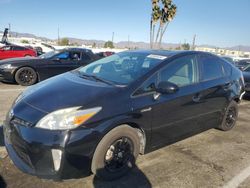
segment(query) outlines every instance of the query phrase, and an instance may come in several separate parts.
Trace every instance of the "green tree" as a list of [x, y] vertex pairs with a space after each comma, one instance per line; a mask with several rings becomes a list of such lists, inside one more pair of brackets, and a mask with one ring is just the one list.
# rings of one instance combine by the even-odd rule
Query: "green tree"
[[92, 45], [92, 48], [96, 48], [96, 44], [95, 41]]
[[107, 41], [106, 43], [105, 41], [104, 48], [114, 48], [114, 45], [112, 41]]
[[25, 44], [29, 44], [29, 41], [24, 39], [25, 40], [21, 40], [20, 42]]
[[176, 47], [175, 50], [181, 50], [181, 47]]
[[[177, 6], [171, 2], [173, 1], [171, 0], [151, 0], [152, 4], [152, 9], [150, 25], [150, 47], [153, 48], [154, 48], [154, 44], [158, 45], [159, 49], [161, 47], [162, 39], [166, 31], [169, 24], [174, 18], [176, 16], [177, 10]], [[157, 27], [158, 25], [158, 30], [156, 36], [155, 35], [155, 27]]]
[[189, 43], [185, 43], [181, 45], [181, 48], [184, 50], [190, 50], [190, 44]]
[[58, 45], [63, 46], [68, 46], [69, 44], [69, 39], [67, 38], [63, 38], [59, 41]]

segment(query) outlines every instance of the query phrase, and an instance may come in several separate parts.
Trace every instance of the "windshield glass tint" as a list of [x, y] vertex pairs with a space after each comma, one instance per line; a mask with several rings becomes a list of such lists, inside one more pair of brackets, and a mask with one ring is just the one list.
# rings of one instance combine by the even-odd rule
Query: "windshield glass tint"
[[79, 69], [80, 73], [82, 74], [93, 75], [95, 76], [103, 79], [109, 81], [119, 84], [124, 84], [126, 85], [141, 77], [154, 67], [164, 60], [167, 57], [157, 55], [140, 53], [136, 52], [122, 52], [103, 59], [99, 60], [84, 67]]
[[243, 71], [250, 72], [250, 66], [249, 66]]
[[39, 57], [43, 59], [47, 58], [51, 58], [52, 57], [56, 54], [60, 52], [58, 51], [53, 51], [43, 54], [40, 56]]

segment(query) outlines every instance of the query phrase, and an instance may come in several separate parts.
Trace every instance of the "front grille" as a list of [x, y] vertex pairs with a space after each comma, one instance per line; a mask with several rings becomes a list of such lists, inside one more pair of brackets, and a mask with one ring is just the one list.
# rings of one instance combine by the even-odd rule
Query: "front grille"
[[29, 146], [18, 136], [16, 132], [13, 131], [11, 134], [10, 138], [13, 148], [18, 156], [29, 166], [32, 168], [33, 168], [33, 166], [29, 156]]
[[19, 118], [15, 116], [15, 117], [12, 118], [11, 123], [13, 124], [20, 125], [28, 127], [31, 127], [33, 124], [29, 122]]

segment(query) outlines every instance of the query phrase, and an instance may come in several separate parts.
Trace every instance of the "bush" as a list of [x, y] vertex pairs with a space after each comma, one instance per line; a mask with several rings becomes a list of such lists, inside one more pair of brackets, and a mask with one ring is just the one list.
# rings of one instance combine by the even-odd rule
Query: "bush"
[[59, 41], [58, 45], [63, 46], [68, 46], [69, 44], [69, 39], [67, 38], [63, 38]]
[[21, 40], [21, 43], [28, 44], [29, 44], [29, 41], [27, 40]]

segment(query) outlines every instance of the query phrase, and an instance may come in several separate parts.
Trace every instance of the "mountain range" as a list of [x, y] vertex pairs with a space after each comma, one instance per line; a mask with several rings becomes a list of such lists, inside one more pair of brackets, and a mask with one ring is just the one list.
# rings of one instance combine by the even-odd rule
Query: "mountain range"
[[[133, 48], [146, 49], [150, 47], [150, 44], [145, 42], [124, 41], [121, 41], [114, 43], [114, 44], [116, 48]], [[98, 40], [90, 39], [92, 40], [87, 39], [83, 39], [67, 37], [68, 38], [70, 43], [81, 45], [92, 45], [95, 43], [97, 47], [103, 47], [106, 41], [102, 40]], [[43, 40], [44, 42], [49, 41], [56, 41], [58, 40], [51, 39], [44, 37], [40, 37], [33, 34], [28, 33], [10, 32], [11, 36], [15, 37], [19, 37], [32, 38]], [[226, 47], [226, 49], [231, 50], [237, 50], [249, 52], [250, 50], [250, 46], [237, 45], [239, 46]], [[174, 43], [163, 43], [162, 46], [162, 48], [167, 49], [173, 49], [180, 46], [180, 44]], [[206, 47], [219, 48], [219, 47], [208, 45], [200, 45], [198, 46]], [[4, 32], [0, 31], [0, 35], [1, 34]]]

